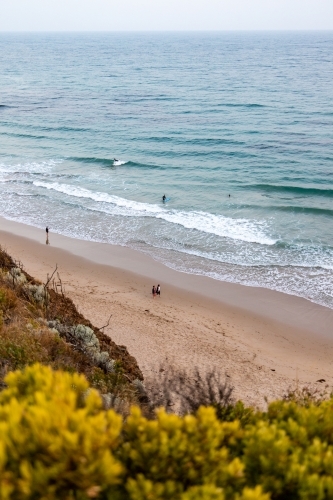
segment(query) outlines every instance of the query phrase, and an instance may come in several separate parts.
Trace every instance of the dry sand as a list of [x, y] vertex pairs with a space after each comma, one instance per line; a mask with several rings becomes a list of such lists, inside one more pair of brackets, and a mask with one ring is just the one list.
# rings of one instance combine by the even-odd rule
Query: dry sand
[[[14, 258], [22, 261], [27, 272], [45, 282], [46, 276], [52, 272], [57, 264], [66, 291], [81, 312], [96, 326], [103, 326], [112, 313], [110, 325], [104, 330], [118, 344], [126, 345], [130, 353], [135, 356], [145, 377], [153, 374], [164, 360], [186, 368], [197, 366], [203, 369], [215, 366], [228, 375], [235, 388], [235, 395], [247, 403], [262, 407], [267, 397], [269, 401], [280, 396], [290, 387], [300, 384], [312, 384], [322, 387], [318, 380], [323, 378], [329, 386], [333, 386], [333, 311], [300, 298], [264, 289], [221, 282], [209, 278], [181, 273], [168, 268], [142, 253], [121, 247], [72, 239], [50, 232], [50, 245], [45, 245], [45, 231], [0, 218], [0, 244]], [[152, 284], [161, 283], [161, 296], [153, 299], [151, 293]]]

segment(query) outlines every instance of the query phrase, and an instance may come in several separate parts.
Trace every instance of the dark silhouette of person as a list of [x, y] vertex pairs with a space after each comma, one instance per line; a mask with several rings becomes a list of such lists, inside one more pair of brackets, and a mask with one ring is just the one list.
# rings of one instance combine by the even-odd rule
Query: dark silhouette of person
[[162, 198], [163, 202], [167, 201], [166, 200], [166, 195], [164, 194]]

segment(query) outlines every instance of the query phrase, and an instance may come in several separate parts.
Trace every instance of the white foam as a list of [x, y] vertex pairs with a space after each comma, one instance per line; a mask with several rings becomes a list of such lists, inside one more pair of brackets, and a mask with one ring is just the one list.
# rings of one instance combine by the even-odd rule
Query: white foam
[[[245, 219], [236, 219], [204, 212], [187, 212], [167, 209], [158, 205], [150, 204], [127, 199], [101, 192], [94, 192], [85, 188], [66, 184], [54, 183], [48, 183], [40, 181], [36, 181], [32, 184], [36, 186], [57, 191], [73, 197], [90, 199], [97, 202], [111, 204], [106, 213], [118, 215], [137, 217], [151, 217], [164, 220], [170, 223], [180, 225], [187, 229], [191, 229], [215, 235], [253, 243], [257, 243], [265, 245], [273, 245], [277, 241], [266, 235], [267, 227], [266, 223], [258, 221], [252, 221]], [[103, 206], [99, 208], [103, 211]]]
[[258, 243], [268, 245], [274, 245], [277, 240], [270, 238], [265, 234], [266, 224], [256, 221], [252, 221], [245, 219], [235, 219], [221, 215], [217, 215], [204, 212], [182, 212], [172, 211], [164, 214], [163, 219], [173, 223], [180, 224], [188, 229], [196, 229], [203, 232], [218, 235], [216, 236], [226, 237], [253, 243]]
[[126, 161], [118, 160], [114, 160], [113, 165], [115, 166], [119, 166], [124, 165], [129, 162]]
[[62, 162], [62, 160], [54, 160], [50, 159], [50, 160], [39, 162], [29, 162], [19, 163], [8, 165], [1, 163], [0, 166], [0, 172], [5, 173], [27, 173], [25, 172], [32, 173], [46, 173], [50, 171], [54, 166]]
[[121, 213], [120, 215], [138, 216], [147, 215], [151, 216], [159, 212], [163, 212], [162, 208], [158, 206], [126, 199], [106, 193], [100, 192], [94, 192], [84, 188], [76, 186], [58, 183], [50, 183], [39, 181], [34, 181], [33, 184], [38, 187], [42, 187], [60, 192], [70, 196], [73, 196], [79, 198], [87, 198], [97, 202], [101, 202], [113, 204], [117, 207], [127, 209], [129, 213]]

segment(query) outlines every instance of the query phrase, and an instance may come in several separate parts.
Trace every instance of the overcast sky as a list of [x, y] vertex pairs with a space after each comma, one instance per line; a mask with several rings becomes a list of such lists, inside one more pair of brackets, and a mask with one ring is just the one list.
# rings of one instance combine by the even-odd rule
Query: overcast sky
[[146, 31], [157, 30], [333, 30], [333, 0], [0, 0], [0, 31], [123, 31], [142, 30]]

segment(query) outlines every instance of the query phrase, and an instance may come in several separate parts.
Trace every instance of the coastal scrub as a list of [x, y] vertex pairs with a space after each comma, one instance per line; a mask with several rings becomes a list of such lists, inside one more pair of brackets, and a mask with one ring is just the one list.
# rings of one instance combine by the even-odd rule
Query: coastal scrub
[[293, 401], [280, 401], [270, 404], [266, 412], [253, 412], [251, 422], [243, 422], [236, 418], [227, 422], [219, 420], [213, 407], [202, 407], [194, 414], [182, 416], [167, 413], [163, 408], [157, 411], [154, 419], [146, 419], [138, 407], [132, 407], [130, 415], [125, 419], [112, 410], [105, 410], [100, 396], [96, 390], [90, 388], [83, 375], [66, 373], [36, 364], [19, 371], [10, 373], [5, 379], [6, 387], [0, 394], [0, 500], [62, 499], [171, 500], [261, 500], [278, 499], [321, 500], [333, 498], [333, 425], [332, 421], [333, 399], [301, 405]]

